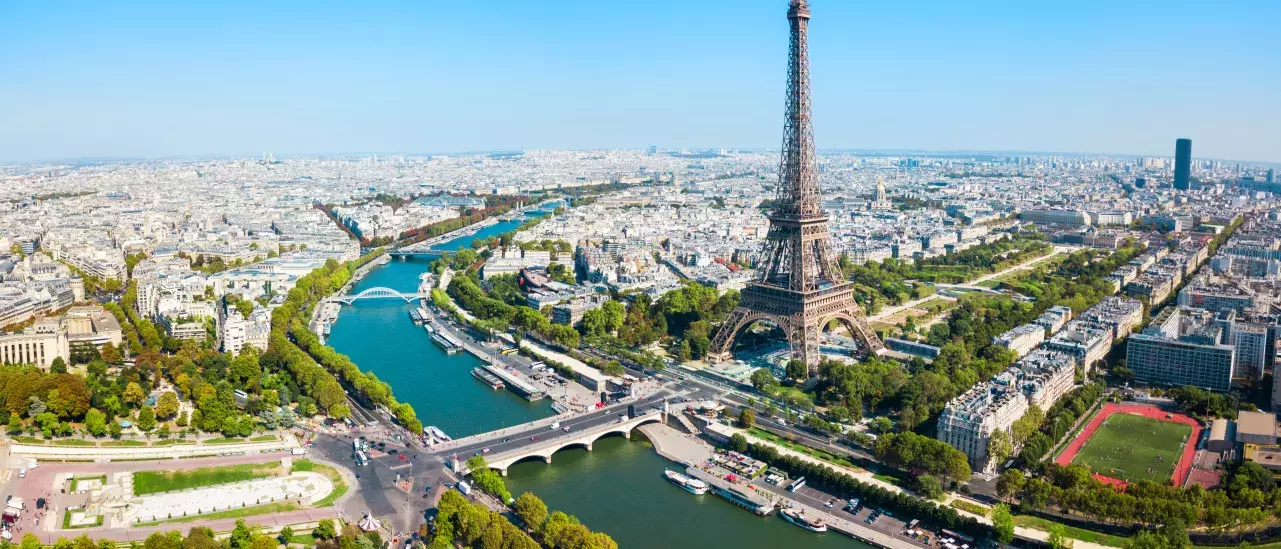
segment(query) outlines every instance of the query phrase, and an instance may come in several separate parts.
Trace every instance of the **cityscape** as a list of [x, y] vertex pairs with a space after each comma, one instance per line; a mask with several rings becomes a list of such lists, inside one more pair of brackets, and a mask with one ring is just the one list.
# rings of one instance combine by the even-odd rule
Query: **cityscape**
[[[829, 1], [779, 0], [750, 6], [724, 22], [754, 27], [758, 15], [773, 33], [749, 39], [779, 62], [743, 64], [784, 96], [754, 116], [770, 122], [769, 146], [697, 146], [671, 137], [645, 146], [456, 147], [450, 152], [284, 152], [192, 154], [180, 137], [155, 154], [120, 154], [68, 121], [66, 149], [47, 148], [42, 132], [1, 128], [0, 199], [0, 549], [278, 549], [879, 547], [889, 549], [1180, 549], [1281, 544], [1281, 178], [1281, 146], [1272, 113], [1261, 113], [1249, 130], [1214, 131], [1203, 121], [1114, 153], [854, 147], [824, 141], [831, 61], [842, 26], [856, 25], [847, 7]], [[512, 58], [556, 56], [552, 42], [531, 41]], [[347, 92], [369, 115], [393, 96]], [[1100, 148], [1137, 134], [1097, 127]], [[181, 28], [192, 15], [176, 8], [154, 16]], [[593, 18], [637, 16], [630, 8], [605, 8]], [[37, 21], [49, 15], [9, 8], [14, 20]], [[527, 8], [499, 9], [495, 29]], [[121, 124], [120, 146], [142, 144]], [[423, 133], [475, 130], [423, 125]], [[0, 42], [39, 48], [30, 36]], [[392, 42], [404, 21], [385, 22]], [[682, 85], [646, 75], [647, 86]]]

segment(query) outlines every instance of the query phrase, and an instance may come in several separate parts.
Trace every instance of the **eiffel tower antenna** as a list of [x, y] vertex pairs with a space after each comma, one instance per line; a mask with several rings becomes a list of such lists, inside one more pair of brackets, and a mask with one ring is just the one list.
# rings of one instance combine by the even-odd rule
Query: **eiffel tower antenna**
[[770, 225], [762, 252], [757, 279], [742, 291], [741, 302], [715, 334], [710, 351], [714, 360], [728, 360], [736, 334], [759, 319], [772, 321], [787, 334], [792, 357], [805, 363], [811, 375], [815, 374], [820, 360], [819, 341], [823, 328], [833, 320], [840, 322], [860, 344], [863, 354], [880, 354], [885, 346], [871, 329], [853, 297], [852, 286], [840, 270], [828, 229], [828, 217], [821, 207], [816, 152], [811, 116], [807, 31], [810, 14], [807, 0], [791, 0], [787, 14], [790, 28], [787, 95], [783, 142], [775, 207], [768, 217]]

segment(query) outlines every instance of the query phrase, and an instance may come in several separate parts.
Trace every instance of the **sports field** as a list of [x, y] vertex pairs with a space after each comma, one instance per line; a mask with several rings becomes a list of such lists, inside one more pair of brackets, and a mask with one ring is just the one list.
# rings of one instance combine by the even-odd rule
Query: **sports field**
[[1193, 430], [1191, 425], [1125, 413], [1115, 413], [1108, 416], [1071, 461], [1087, 466], [1096, 473], [1129, 482], [1148, 480], [1164, 484], [1171, 480]]

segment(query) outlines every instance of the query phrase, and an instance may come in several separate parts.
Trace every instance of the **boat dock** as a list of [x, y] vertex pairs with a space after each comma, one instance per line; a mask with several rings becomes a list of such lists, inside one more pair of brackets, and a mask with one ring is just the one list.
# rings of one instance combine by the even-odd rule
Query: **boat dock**
[[749, 510], [758, 515], [764, 516], [770, 514], [775, 510], [777, 503], [773, 498], [759, 492], [752, 485], [747, 483], [731, 482], [721, 477], [694, 466], [686, 467], [685, 474], [691, 478], [703, 481], [708, 485], [711, 492], [731, 503]]
[[519, 374], [507, 370], [486, 360], [482, 366], [484, 370], [501, 380], [507, 387], [517, 394], [526, 398], [531, 402], [540, 400], [548, 396], [543, 391], [524, 379]]

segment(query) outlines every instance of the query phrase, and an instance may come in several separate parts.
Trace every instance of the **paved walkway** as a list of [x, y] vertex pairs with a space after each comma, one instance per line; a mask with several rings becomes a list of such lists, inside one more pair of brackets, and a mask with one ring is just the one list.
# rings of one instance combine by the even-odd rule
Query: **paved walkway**
[[46, 460], [70, 459], [77, 460], [94, 459], [119, 460], [183, 458], [224, 454], [275, 452], [301, 447], [293, 433], [282, 433], [280, 440], [257, 443], [251, 442], [228, 444], [176, 444], [168, 446], [152, 447], [123, 446], [117, 447], [90, 447], [43, 445], [26, 444], [13, 442], [11, 446], [11, 454]]
[[703, 463], [714, 454], [714, 450], [710, 445], [693, 435], [683, 433], [667, 425], [655, 423], [638, 426], [638, 430], [646, 436], [653, 444], [656, 452], [661, 456], [669, 460], [689, 466]]

